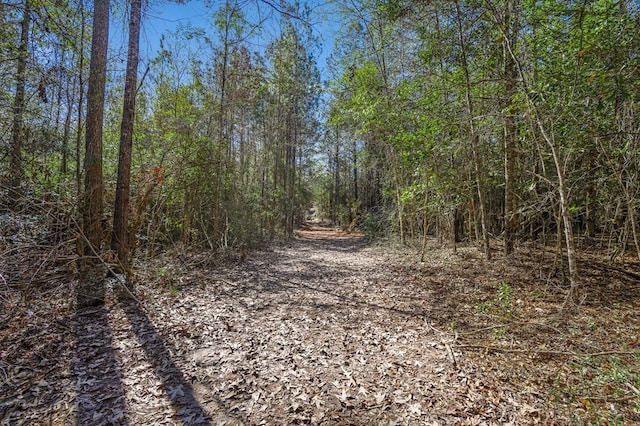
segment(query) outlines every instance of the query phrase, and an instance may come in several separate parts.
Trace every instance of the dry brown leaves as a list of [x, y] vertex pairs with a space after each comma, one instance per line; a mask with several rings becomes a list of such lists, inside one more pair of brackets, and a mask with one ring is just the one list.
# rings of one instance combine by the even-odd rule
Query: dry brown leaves
[[[565, 381], [581, 371], [573, 353], [633, 350], [633, 340], [623, 348], [619, 343], [638, 331], [638, 318], [626, 307], [602, 319], [603, 301], [592, 296], [572, 317], [558, 317], [561, 289], [555, 281], [541, 278], [548, 270], [548, 262], [523, 264], [481, 260], [473, 247], [453, 255], [450, 249], [431, 249], [426, 264], [419, 264], [419, 257], [407, 250], [366, 246], [361, 236], [334, 235], [328, 229], [305, 229], [293, 243], [250, 254], [246, 261], [208, 266], [203, 254], [181, 262], [171, 255], [139, 266], [137, 289], [146, 308], [109, 301], [106, 308], [75, 314], [68, 301], [73, 298], [69, 285], [53, 297], [35, 298], [17, 310], [17, 315], [0, 330], [0, 416], [5, 424], [251, 424], [399, 425], [438, 424], [566, 424], [603, 411], [609, 392], [591, 387], [578, 388], [583, 394], [568, 394]], [[513, 288], [509, 306], [503, 305], [496, 293], [502, 282]], [[624, 420], [633, 420], [633, 401], [615, 403]], [[614, 320], [628, 324], [624, 331], [614, 327]], [[636, 295], [628, 302], [637, 309]], [[621, 396], [634, 394], [631, 388]]]

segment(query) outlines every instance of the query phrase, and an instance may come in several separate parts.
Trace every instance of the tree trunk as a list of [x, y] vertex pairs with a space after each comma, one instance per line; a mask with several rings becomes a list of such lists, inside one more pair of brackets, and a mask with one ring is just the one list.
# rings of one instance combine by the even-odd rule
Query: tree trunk
[[87, 110], [85, 148], [85, 170], [83, 214], [83, 230], [85, 239], [83, 251], [85, 256], [77, 296], [78, 308], [99, 305], [104, 303], [104, 277], [101, 273], [101, 265], [97, 257], [100, 253], [103, 229], [102, 225], [103, 207], [102, 141], [103, 113], [104, 107], [109, 17], [109, 0], [94, 0], [92, 45], [88, 92], [87, 93]]
[[71, 123], [73, 112], [73, 108], [71, 107], [74, 96], [73, 89], [73, 85], [71, 81], [67, 80], [65, 88], [66, 88], [67, 111], [66, 111], [64, 124], [63, 129], [63, 146], [62, 159], [60, 169], [61, 174], [66, 178], [68, 173], [69, 147], [69, 142], [71, 131]]
[[113, 231], [111, 243], [111, 249], [116, 252], [119, 263], [127, 270], [130, 265], [130, 256], [131, 250], [128, 232], [130, 193], [130, 183], [132, 148], [135, 114], [137, 83], [137, 74], [139, 50], [139, 41], [141, 14], [141, 6], [142, 0], [131, 0], [131, 7], [129, 29], [129, 40], [123, 104], [123, 110], [119, 151], [118, 171], [114, 210]]
[[404, 224], [405, 220], [404, 211], [404, 205], [401, 194], [401, 181], [399, 169], [399, 161], [393, 147], [389, 146], [388, 148], [388, 158], [393, 163], [391, 164], [395, 186], [395, 193], [396, 199], [398, 227], [399, 229], [400, 242], [404, 245], [406, 244], [406, 234]]
[[26, 64], [28, 56], [29, 26], [30, 28], [30, 5], [29, 0], [25, 1], [23, 16], [21, 26], [21, 35], [18, 56], [16, 75], [16, 89], [13, 108], [13, 118], [11, 136], [10, 159], [9, 202], [10, 209], [17, 209], [22, 195], [21, 189], [23, 176], [22, 151], [22, 147], [24, 142], [24, 125], [23, 118], [25, 106]]
[[77, 116], [77, 121], [76, 144], [75, 150], [76, 170], [76, 186], [78, 199], [81, 199], [82, 183], [81, 153], [83, 120], [84, 90], [84, 50], [85, 28], [84, 2], [80, 0], [79, 3], [80, 8], [79, 12], [81, 25], [79, 40], [78, 65], [78, 93]]
[[360, 205], [359, 201], [358, 184], [358, 169], [357, 146], [357, 139], [354, 137], [352, 137], [352, 165], [353, 187], [353, 199], [358, 207]]
[[335, 148], [334, 155], [334, 159], [333, 164], [335, 169], [334, 172], [334, 178], [333, 195], [331, 201], [331, 208], [332, 222], [335, 224], [339, 224], [339, 220], [338, 211], [340, 200], [340, 135], [338, 130], [336, 130]]
[[465, 91], [469, 124], [471, 136], [471, 143], [477, 190], [481, 225], [485, 257], [489, 261], [491, 258], [490, 244], [488, 232], [484, 185], [482, 177], [484, 172], [481, 159], [479, 152], [479, 137], [474, 120], [474, 112], [473, 101], [471, 95], [471, 84], [467, 60], [467, 56], [463, 32], [459, 2], [456, 0], [456, 14], [459, 39], [462, 59], [462, 65], [465, 78]]
[[515, 239], [519, 226], [519, 219], [517, 213], [517, 199], [515, 188], [516, 142], [517, 138], [515, 121], [514, 100], [516, 93], [516, 86], [517, 72], [514, 61], [509, 52], [509, 44], [512, 45], [516, 42], [518, 30], [517, 9], [517, 0], [512, 0], [505, 3], [504, 30], [508, 37], [508, 41], [503, 41], [504, 79], [505, 105], [503, 110], [504, 118], [504, 157], [505, 179], [505, 195], [504, 218], [505, 242], [504, 251], [507, 256], [513, 252]]
[[[570, 287], [567, 300], [572, 300], [576, 293], [578, 286], [578, 272], [571, 214], [569, 210], [569, 202], [564, 170], [563, 161], [560, 155], [560, 150], [553, 136], [549, 134], [541, 116], [539, 108], [531, 97], [528, 81], [516, 56], [508, 34], [500, 27], [502, 34], [504, 45], [507, 48], [509, 55], [512, 59], [523, 86], [522, 91], [537, 127], [545, 142], [550, 148], [558, 180], [558, 191], [561, 217], [563, 224], [565, 241], [567, 249], [567, 260], [569, 271], [569, 277]], [[493, 4], [487, 0], [490, 11], [496, 24], [500, 26], [499, 21], [495, 13], [495, 8]]]

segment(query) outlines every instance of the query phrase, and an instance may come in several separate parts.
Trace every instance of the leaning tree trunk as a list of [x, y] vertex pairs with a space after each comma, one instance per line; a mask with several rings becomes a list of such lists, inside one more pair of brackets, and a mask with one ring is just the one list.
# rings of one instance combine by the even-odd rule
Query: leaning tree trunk
[[567, 259], [569, 271], [570, 290], [569, 297], [574, 296], [578, 286], [578, 276], [572, 220], [569, 208], [569, 200], [568, 200], [566, 183], [563, 166], [558, 147], [554, 140], [549, 137], [543, 124], [540, 119], [537, 118], [538, 126], [545, 140], [551, 149], [558, 179], [558, 192], [560, 204], [560, 211], [563, 224], [566, 247], [567, 247]]
[[78, 289], [77, 300], [79, 308], [104, 304], [104, 274], [99, 259], [103, 229], [102, 225], [103, 205], [102, 143], [102, 130], [105, 92], [109, 15], [109, 0], [94, 0], [92, 45], [87, 100], [86, 134], [85, 143], [86, 150], [84, 166], [85, 170], [85, 187], [83, 209], [84, 257], [81, 267], [81, 276]]

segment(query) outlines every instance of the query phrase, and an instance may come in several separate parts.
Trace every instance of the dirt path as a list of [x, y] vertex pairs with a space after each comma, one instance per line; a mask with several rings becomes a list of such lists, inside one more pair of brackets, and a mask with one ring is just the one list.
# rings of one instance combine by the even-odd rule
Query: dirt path
[[[70, 424], [128, 424], [132, 425], [227, 424], [421, 425], [426, 424], [561, 424], [544, 405], [543, 397], [532, 393], [521, 395], [487, 375], [451, 343], [454, 336], [442, 331], [442, 312], [452, 307], [440, 305], [437, 290], [406, 282], [406, 271], [396, 267], [402, 255], [366, 245], [362, 236], [341, 233], [322, 227], [306, 227], [287, 245], [249, 255], [245, 260], [221, 266], [206, 266], [206, 259], [188, 258], [183, 264], [169, 258], [143, 267], [149, 271], [138, 284], [147, 310], [111, 302], [106, 308], [75, 317], [69, 312], [60, 314], [45, 331], [54, 344], [41, 350], [62, 362], [43, 367], [2, 370], [9, 379], [2, 389], [8, 391], [0, 406], [6, 424]], [[28, 361], [12, 360], [11, 367]]]
[[[136, 332], [113, 337], [122, 360], [124, 375], [128, 417], [132, 424], [171, 424], [178, 418], [186, 423], [237, 424], [496, 424], [534, 422], [545, 413], [539, 413], [521, 398], [483, 380], [482, 375], [448, 344], [452, 337], [431, 326], [429, 312], [434, 300], [402, 280], [402, 275], [388, 266], [397, 259], [380, 249], [367, 248], [363, 238], [313, 226], [299, 231], [297, 240], [272, 251], [256, 253], [232, 268], [218, 268], [214, 276], [209, 269], [177, 271], [168, 294], [154, 294], [152, 312], [167, 349], [149, 350], [134, 340]], [[116, 330], [125, 330], [128, 323], [140, 323], [131, 313], [126, 319], [116, 314], [113, 319]], [[167, 364], [168, 373], [141, 368], [145, 362]], [[164, 403], [149, 413], [150, 400], [157, 404]], [[175, 403], [184, 396], [193, 403]], [[127, 378], [127, 372], [133, 372], [136, 376]]]

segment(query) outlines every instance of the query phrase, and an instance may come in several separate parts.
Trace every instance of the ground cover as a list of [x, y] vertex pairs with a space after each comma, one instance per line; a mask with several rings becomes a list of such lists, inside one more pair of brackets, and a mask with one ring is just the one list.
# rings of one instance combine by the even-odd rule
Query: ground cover
[[62, 247], [30, 253], [40, 260], [24, 268], [16, 251], [2, 260], [0, 351], [0, 416], [3, 424], [309, 424], [344, 425], [399, 424], [640, 424], [640, 267], [637, 263], [611, 264], [592, 253], [582, 257], [581, 305], [560, 310], [564, 299], [560, 258], [537, 246], [522, 245], [514, 258], [485, 261], [476, 247], [460, 247], [456, 252], [430, 241], [424, 263], [415, 249], [388, 244], [368, 244], [364, 236], [308, 224], [288, 243], [226, 259], [205, 253], [169, 252], [136, 265], [139, 304], [121, 303], [110, 297], [107, 306], [77, 313], [73, 307], [72, 263]]

